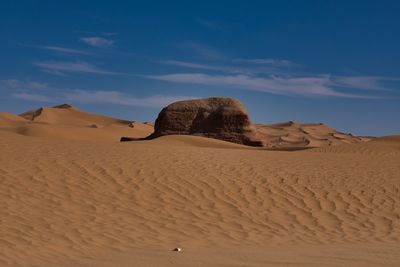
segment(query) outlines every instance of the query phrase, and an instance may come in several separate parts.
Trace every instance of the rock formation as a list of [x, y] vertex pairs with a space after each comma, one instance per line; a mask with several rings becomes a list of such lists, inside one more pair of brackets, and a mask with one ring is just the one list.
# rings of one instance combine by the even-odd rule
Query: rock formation
[[256, 129], [252, 124], [244, 107], [239, 101], [231, 98], [214, 97], [210, 98], [181, 101], [173, 103], [163, 109], [159, 114], [155, 124], [154, 133], [148, 138], [153, 138], [161, 136], [175, 134], [203, 136], [227, 141], [252, 146], [264, 146], [258, 137]]

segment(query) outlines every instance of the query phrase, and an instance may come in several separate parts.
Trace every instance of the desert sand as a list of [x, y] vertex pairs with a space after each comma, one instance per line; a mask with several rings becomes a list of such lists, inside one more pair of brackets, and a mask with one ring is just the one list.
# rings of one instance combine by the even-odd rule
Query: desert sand
[[[0, 266], [400, 266], [400, 137], [393, 136], [352, 144], [343, 143], [296, 151], [273, 151], [245, 146], [202, 137], [186, 136], [165, 136], [153, 140], [122, 143], [118, 142], [121, 136], [145, 137], [154, 130], [150, 124], [135, 123], [133, 128], [128, 126], [130, 122], [87, 113], [69, 108], [43, 108], [39, 114], [27, 114], [23, 117], [0, 112], [0, 241]], [[172, 252], [174, 247], [182, 247], [182, 252]], [[314, 139], [320, 134], [312, 127]]]
[[334, 129], [323, 123], [305, 123], [303, 124], [291, 121], [287, 122], [274, 124], [257, 124], [256, 127], [262, 139], [264, 139], [264, 143], [268, 144], [273, 149], [283, 150], [285, 149], [289, 150], [320, 147], [333, 146], [344, 144], [350, 144], [370, 141], [372, 137], [364, 137], [354, 136], [350, 134], [341, 132]]

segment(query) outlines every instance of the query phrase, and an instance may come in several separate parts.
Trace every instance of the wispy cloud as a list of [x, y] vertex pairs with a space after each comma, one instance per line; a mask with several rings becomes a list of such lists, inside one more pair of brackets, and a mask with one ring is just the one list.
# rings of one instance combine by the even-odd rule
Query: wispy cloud
[[216, 70], [217, 69], [213, 66], [208, 65], [204, 64], [197, 63], [184, 61], [170, 60], [162, 60], [164, 61], [160, 61], [160, 63], [165, 64], [178, 66], [183, 67], [199, 69], [214, 70]]
[[175, 43], [174, 45], [179, 48], [190, 52], [205, 59], [210, 59], [214, 60], [223, 58], [224, 54], [220, 51], [203, 44], [195, 42], [188, 41], [188, 42]]
[[206, 19], [197, 19], [197, 21], [201, 26], [214, 30], [218, 31], [222, 31], [223, 32], [227, 30], [227, 27], [223, 25], [219, 22], [213, 21]]
[[40, 102], [52, 102], [52, 99], [49, 97], [45, 95], [31, 93], [27, 93], [23, 92], [21, 93], [16, 93], [12, 94], [12, 97], [23, 100], [35, 101]]
[[225, 87], [248, 90], [284, 95], [326, 96], [357, 98], [377, 98], [373, 96], [346, 93], [336, 90], [335, 86], [338, 86], [329, 75], [325, 75], [301, 77], [284, 77], [280, 76], [258, 77], [250, 76], [241, 74], [237, 75], [213, 75], [198, 73], [174, 73], [176, 74], [158, 75], [149, 76], [149, 78], [177, 83], [200, 84], [204, 85]]
[[103, 32], [102, 35], [105, 36], [115, 36], [119, 34], [120, 33], [112, 32]]
[[184, 61], [172, 60], [165, 60], [163, 61], [158, 61], [163, 64], [164, 64], [177, 66], [186, 68], [197, 69], [201, 69], [205, 70], [222, 72], [231, 73], [251, 73], [255, 70], [240, 67], [232, 66], [218, 65], [214, 65], [204, 64], [193, 62]]
[[68, 90], [57, 95], [50, 96], [42, 94], [37, 94], [29, 92], [14, 93], [11, 96], [17, 99], [40, 102], [52, 102], [54, 103], [59, 102], [78, 103], [101, 104], [107, 104], [142, 107], [157, 108], [164, 107], [169, 104], [181, 100], [190, 99], [194, 97], [178, 96], [155, 95], [147, 97], [136, 97], [116, 91], [99, 91], [77, 90]]
[[255, 76], [260, 75], [293, 75], [294, 73], [293, 69], [296, 69], [302, 65], [288, 60], [276, 59], [263, 59], [263, 63], [254, 63], [253, 60], [237, 59], [226, 61], [222, 60], [210, 64], [201, 63], [193, 61], [169, 60], [159, 61], [160, 63], [165, 64], [177, 66], [185, 68], [194, 69], [200, 69], [210, 71], [222, 72], [227, 73], [242, 74]]
[[400, 81], [400, 78], [383, 77], [375, 76], [339, 76], [337, 77], [333, 77], [333, 81], [337, 86], [353, 88], [359, 88], [365, 90], [372, 90], [377, 91], [375, 90], [384, 91], [392, 91], [392, 90], [382, 84], [382, 82], [389, 81]]
[[[197, 84], [263, 92], [284, 95], [313, 96], [323, 96], [357, 98], [382, 98], [385, 92], [395, 92], [395, 90], [389, 89], [386, 82], [396, 81], [400, 81], [400, 79], [396, 78], [373, 76], [345, 76], [326, 74], [307, 74], [304, 65], [285, 59], [260, 58], [256, 59], [244, 59], [222, 60], [213, 61], [209, 64], [190, 61], [171, 60], [159, 61], [163, 64], [172, 65], [188, 69], [203, 70], [197, 73], [176, 71], [172, 73], [160, 75], [145, 76], [152, 79], [178, 83]], [[365, 92], [365, 90], [373, 91], [375, 92]]]
[[267, 65], [275, 67], [301, 67], [302, 65], [289, 60], [283, 59], [262, 58], [256, 58], [258, 59], [235, 59], [233, 60], [234, 62], [250, 64], [263, 65]]
[[107, 48], [113, 46], [113, 45], [115, 42], [114, 40], [110, 40], [102, 37], [84, 37], [79, 39], [86, 44], [94, 47], [103, 48]]
[[77, 49], [69, 48], [61, 46], [43, 45], [34, 45], [23, 43], [18, 42], [17, 45], [24, 47], [28, 47], [32, 48], [41, 49], [47, 50], [59, 53], [68, 54], [87, 55], [93, 55], [90, 52]]
[[41, 102], [49, 102], [53, 103], [62, 102], [81, 103], [104, 104], [109, 104], [129, 106], [146, 107], [158, 108], [163, 107], [173, 102], [187, 99], [191, 99], [194, 97], [184, 96], [154, 95], [146, 97], [137, 97], [120, 91], [112, 90], [91, 90], [65, 89], [47, 85], [49, 84], [33, 81], [24, 81], [12, 79], [8, 79], [6, 80], [0, 80], [0, 90], [14, 98], [22, 100]]
[[39, 46], [39, 48], [44, 49], [61, 53], [70, 54], [88, 55], [91, 55], [92, 53], [86, 51], [75, 49], [68, 48], [64, 47], [54, 46]]
[[45, 83], [36, 82], [32, 81], [25, 81], [13, 79], [9, 79], [5, 80], [0, 80], [0, 89], [5, 90], [38, 90], [47, 88], [47, 84]]
[[235, 64], [207, 64], [195, 62], [175, 60], [163, 60], [158, 63], [176, 66], [189, 69], [199, 69], [207, 71], [211, 71], [223, 73], [238, 74], [242, 74], [254, 76], [254, 75], [279, 74], [283, 74], [288, 71], [281, 70], [273, 67], [265, 66], [246, 66]]
[[75, 90], [64, 94], [64, 98], [68, 101], [74, 102], [89, 103], [98, 103], [111, 104], [131, 106], [148, 107], [163, 107], [173, 102], [190, 98], [185, 96], [174, 96], [156, 95], [148, 97], [139, 98], [116, 91], [95, 91]]
[[38, 66], [42, 70], [48, 72], [52, 74], [64, 75], [66, 73], [88, 73], [94, 74], [117, 75], [128, 75], [130, 74], [116, 72], [108, 71], [86, 62], [80, 61], [71, 62], [65, 61], [42, 61], [38, 62], [34, 62], [33, 65]]

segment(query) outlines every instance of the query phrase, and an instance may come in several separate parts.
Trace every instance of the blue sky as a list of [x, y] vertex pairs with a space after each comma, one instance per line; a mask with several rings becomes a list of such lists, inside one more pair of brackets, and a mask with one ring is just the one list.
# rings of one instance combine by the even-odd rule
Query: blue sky
[[69, 102], [84, 110], [134, 120], [154, 120], [162, 107], [174, 101], [189, 98], [216, 96], [229, 96], [241, 100], [246, 106], [254, 122], [271, 123], [292, 120], [303, 122], [323, 122], [342, 131], [365, 135], [400, 134], [400, 1], [230, 1], [1, 1], [0, 6], [0, 56], [0, 110], [18, 114], [29, 109]]

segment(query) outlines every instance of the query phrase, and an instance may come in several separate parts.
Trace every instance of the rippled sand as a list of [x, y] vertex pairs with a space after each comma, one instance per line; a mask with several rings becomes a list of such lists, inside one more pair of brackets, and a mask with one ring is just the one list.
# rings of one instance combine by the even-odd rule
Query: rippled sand
[[[0, 265], [6, 266], [324, 266], [400, 266], [400, 142], [395, 138], [334, 148], [289, 152], [267, 151], [199, 137], [171, 136], [151, 141], [123, 143], [111, 142], [60, 140], [24, 136], [0, 130], [1, 229]], [[179, 253], [170, 251], [178, 245], [184, 250]]]

